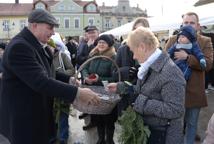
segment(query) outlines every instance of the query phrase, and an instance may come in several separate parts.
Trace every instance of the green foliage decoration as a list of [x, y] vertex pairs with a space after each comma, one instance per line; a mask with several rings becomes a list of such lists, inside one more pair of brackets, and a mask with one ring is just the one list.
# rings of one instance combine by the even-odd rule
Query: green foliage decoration
[[142, 116], [139, 113], [135, 112], [131, 106], [130, 106], [125, 110], [127, 111], [123, 111], [123, 113], [121, 117], [119, 119], [119, 124], [121, 125], [122, 131], [119, 137], [119, 142], [122, 144], [147, 144], [147, 141], [150, 135], [150, 131], [148, 127], [149, 126], [145, 126], [144, 123]]

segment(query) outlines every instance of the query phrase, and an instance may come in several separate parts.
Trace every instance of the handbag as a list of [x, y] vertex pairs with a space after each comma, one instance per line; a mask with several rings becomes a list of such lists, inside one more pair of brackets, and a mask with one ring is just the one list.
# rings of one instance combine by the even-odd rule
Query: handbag
[[149, 129], [151, 133], [149, 138], [147, 144], [165, 144], [166, 142], [166, 140], [167, 130], [170, 125], [170, 120], [168, 120], [166, 125], [160, 126], [149, 126]]

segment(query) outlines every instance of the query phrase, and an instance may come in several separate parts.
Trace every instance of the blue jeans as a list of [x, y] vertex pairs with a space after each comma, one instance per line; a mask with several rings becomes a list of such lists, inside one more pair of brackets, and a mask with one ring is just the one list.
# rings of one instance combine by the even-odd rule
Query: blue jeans
[[185, 133], [184, 140], [185, 144], [194, 144], [196, 134], [197, 130], [198, 117], [199, 117], [200, 108], [186, 108], [186, 110], [184, 120], [185, 126], [186, 124]]
[[69, 117], [67, 113], [61, 112], [60, 117], [60, 123], [59, 121], [60, 127], [60, 141], [67, 141], [69, 134], [69, 130], [68, 117]]

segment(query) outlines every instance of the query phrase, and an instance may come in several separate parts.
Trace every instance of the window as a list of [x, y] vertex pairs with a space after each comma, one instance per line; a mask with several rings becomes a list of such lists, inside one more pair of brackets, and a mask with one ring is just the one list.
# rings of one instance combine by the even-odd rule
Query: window
[[74, 27], [76, 28], [80, 28], [80, 18], [74, 18]]
[[122, 8], [124, 12], [126, 11], [126, 7], [124, 5]]
[[119, 26], [123, 25], [122, 24], [122, 19], [121, 18], [117, 20], [118, 27]]
[[88, 25], [94, 25], [94, 18], [89, 18], [88, 21]]
[[60, 5], [59, 8], [60, 11], [63, 11], [64, 9], [64, 5]]
[[9, 22], [11, 21], [7, 20], [3, 20], [3, 31], [9, 31]]
[[58, 23], [59, 25], [60, 23], [60, 18], [59, 17], [55, 17]]
[[128, 18], [128, 22], [132, 22], [133, 19], [132, 18]]
[[75, 7], [71, 5], [67, 8], [70, 10], [74, 10], [75, 8]]
[[93, 4], [89, 4], [87, 7], [87, 11], [90, 12], [96, 12], [96, 6]]
[[24, 20], [20, 20], [20, 30], [22, 30], [26, 25], [26, 21]]
[[70, 19], [69, 18], [65, 18], [64, 21], [64, 27], [66, 28], [70, 28]]
[[105, 27], [108, 29], [110, 28], [110, 19], [106, 19]]

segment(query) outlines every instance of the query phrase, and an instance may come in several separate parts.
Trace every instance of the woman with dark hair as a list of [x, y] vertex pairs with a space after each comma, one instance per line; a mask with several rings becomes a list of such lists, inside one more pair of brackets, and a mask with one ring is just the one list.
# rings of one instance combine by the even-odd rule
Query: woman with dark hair
[[[102, 81], [114, 82], [116, 80], [113, 76], [113, 71], [115, 68], [112, 62], [108, 60], [102, 58], [100, 59], [95, 59], [88, 64], [82, 71], [82, 75], [84, 80], [84, 83], [88, 85], [103, 85]], [[114, 124], [117, 118], [117, 116], [116, 107], [110, 114], [104, 115], [91, 115], [97, 127], [98, 135], [98, 140], [96, 144], [114, 144], [113, 138], [115, 126]], [[89, 57], [100, 56], [105, 56], [110, 58], [114, 60], [116, 56], [115, 48], [113, 47], [114, 41], [111, 36], [107, 35], [102, 35], [96, 40], [97, 44], [95, 48], [89, 53]]]

